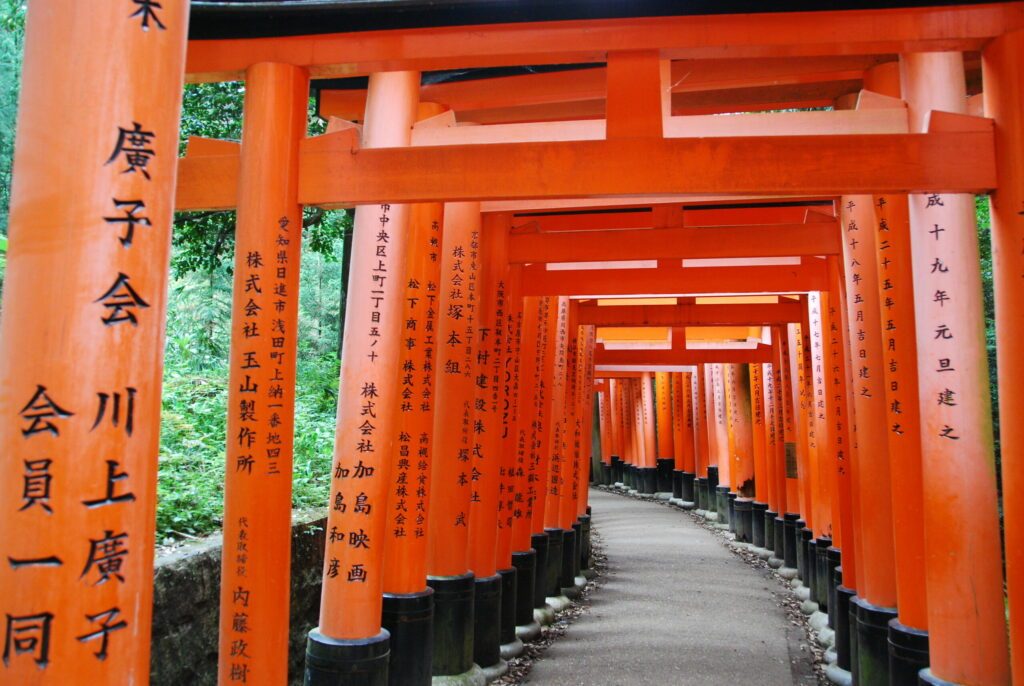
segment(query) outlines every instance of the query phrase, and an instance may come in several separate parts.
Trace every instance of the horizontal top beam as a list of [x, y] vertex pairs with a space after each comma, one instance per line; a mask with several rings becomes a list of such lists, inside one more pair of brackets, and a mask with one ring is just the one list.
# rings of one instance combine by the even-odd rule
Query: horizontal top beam
[[631, 269], [596, 269], [565, 271], [546, 270], [543, 265], [524, 268], [522, 272], [522, 295], [561, 295], [583, 297], [723, 294], [796, 293], [827, 290], [828, 284], [824, 259], [809, 259], [800, 265], [790, 266], [706, 267], [666, 267]]
[[968, 6], [940, 6], [883, 10], [831, 11], [739, 15], [654, 17], [431, 28], [272, 38], [189, 41], [186, 66], [189, 81], [238, 80], [249, 66], [262, 62], [282, 62], [308, 68], [313, 78], [365, 75], [379, 71], [412, 70], [423, 71], [477, 67], [604, 62], [609, 50], [658, 50], [664, 59], [749, 58], [814, 55], [873, 54], [945, 50], [976, 51], [990, 38], [1024, 26], [1023, 4], [1015, 2]]
[[577, 311], [578, 323], [609, 327], [655, 326], [659, 327], [700, 326], [764, 326], [802, 321], [802, 308], [799, 302], [783, 302], [785, 303], [741, 304], [659, 305], [625, 305], [603, 306], [586, 303], [580, 304]]
[[840, 254], [842, 249], [838, 224], [834, 221], [808, 224], [788, 224], [701, 228], [678, 228], [537, 233], [510, 236], [508, 257], [511, 263], [585, 262], [630, 260], [723, 258], [736, 257], [773, 257]]
[[771, 345], [760, 345], [755, 348], [738, 349], [716, 348], [687, 349], [683, 348], [663, 349], [638, 349], [608, 350], [599, 344], [595, 349], [594, 360], [595, 365], [687, 365], [725, 363], [768, 363], [772, 362]]

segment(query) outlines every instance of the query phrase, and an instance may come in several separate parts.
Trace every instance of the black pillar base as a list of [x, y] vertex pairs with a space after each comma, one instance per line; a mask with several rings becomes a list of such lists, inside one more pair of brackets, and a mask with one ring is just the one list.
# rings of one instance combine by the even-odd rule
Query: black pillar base
[[462, 575], [447, 577], [428, 576], [427, 583], [434, 591], [434, 642], [432, 674], [436, 676], [453, 676], [465, 673], [474, 666], [474, 614], [475, 578], [473, 572]]
[[567, 530], [563, 530], [562, 555], [561, 563], [559, 571], [557, 592], [552, 595], [556, 596], [565, 594], [561, 589], [574, 589], [575, 585], [575, 569], [578, 558], [576, 551], [576, 531], [574, 527]]
[[427, 588], [422, 592], [411, 594], [383, 594], [382, 626], [391, 634], [388, 684], [392, 686], [427, 686], [431, 685], [433, 640], [433, 589]]
[[685, 502], [696, 503], [695, 486], [696, 473], [683, 471], [682, 474], [682, 484], [681, 499]]
[[[851, 632], [851, 602], [857, 593], [839, 584], [836, 590], [835, 615], [835, 643], [838, 667], [852, 672], [854, 661], [854, 650], [855, 646]], [[839, 575], [841, 581], [841, 568], [839, 568]]]
[[504, 569], [498, 571], [501, 581], [501, 600], [500, 629], [499, 636], [501, 645], [512, 643], [516, 640], [516, 615], [518, 576], [518, 570], [513, 567]]
[[502, 577], [497, 574], [493, 576], [476, 579], [474, 584], [473, 633], [473, 662], [485, 669], [499, 664], [501, 660], [500, 650], [501, 642]]
[[531, 546], [535, 556], [534, 579], [533, 608], [542, 609], [546, 606], [548, 565], [547, 561], [550, 541], [546, 533], [531, 535]]
[[891, 686], [917, 686], [920, 671], [928, 667], [929, 663], [929, 644], [928, 633], [903, 625], [896, 619], [891, 619], [888, 625], [888, 637], [890, 682]]
[[802, 551], [802, 558], [800, 571], [802, 580], [811, 592], [811, 600], [814, 597], [816, 580], [816, 567], [814, 562], [813, 533], [811, 529], [805, 527], [798, 530], [801, 537], [798, 541], [798, 551]]
[[717, 512], [718, 516], [718, 523], [723, 524], [729, 524], [729, 492], [727, 486], [716, 486], [715, 491], [715, 503], [714, 508]]
[[578, 520], [573, 524], [572, 528], [574, 535], [574, 545], [572, 561], [573, 569], [573, 578], [575, 582], [575, 577], [580, 576], [581, 569], [582, 549], [582, 522]]
[[784, 565], [788, 568], [798, 569], [797, 549], [798, 531], [801, 527], [799, 514], [793, 513], [786, 513], [783, 518], [785, 523], [784, 528]]
[[735, 503], [738, 497], [736, 493], [730, 491], [726, 493], [726, 501], [728, 518], [729, 530], [731, 533], [738, 534], [738, 524], [735, 509]]
[[343, 640], [329, 638], [320, 633], [317, 627], [308, 633], [304, 679], [305, 686], [387, 686], [390, 636], [384, 628], [377, 636], [365, 639]]
[[831, 538], [821, 537], [814, 541], [814, 563], [816, 587], [811, 599], [817, 602], [821, 611], [827, 611], [830, 597], [830, 573], [828, 555], [828, 550], [831, 545]]
[[623, 482], [623, 464], [620, 456], [613, 455], [610, 457], [611, 467], [611, 478], [612, 484]]
[[805, 586], [809, 584], [806, 573], [806, 544], [804, 540], [803, 532], [805, 529], [806, 522], [799, 518], [796, 523], [795, 537], [796, 551], [796, 566], [798, 578], [803, 582]]
[[837, 602], [837, 589], [841, 584], [841, 551], [837, 548], [833, 547], [829, 547], [827, 551], [828, 565], [829, 574], [828, 577], [828, 611], [829, 622], [828, 626], [834, 630], [836, 629], [835, 621]]
[[749, 531], [751, 536], [750, 541], [755, 547], [762, 548], [766, 548], [765, 537], [765, 518], [768, 508], [768, 504], [755, 501], [751, 502], [751, 522]]
[[695, 477], [694, 481], [695, 495], [696, 499], [695, 502], [697, 509], [704, 511], [708, 510], [707, 501], [707, 480], [703, 478]]
[[533, 622], [533, 611], [535, 599], [535, 581], [537, 557], [536, 551], [531, 548], [530, 550], [513, 552], [512, 563], [516, 571], [516, 583], [514, 619], [514, 626], [527, 626]]
[[719, 484], [719, 470], [717, 465], [709, 465], [707, 468], [707, 474], [706, 476], [708, 484], [708, 489], [709, 497], [713, 498], [715, 493], [717, 493], [717, 489]]
[[608, 486], [612, 485], [614, 482], [612, 478], [612, 466], [608, 463], [602, 462], [601, 467], [599, 484]]
[[683, 479], [682, 481], [683, 472], [680, 470], [673, 470], [672, 477], [672, 498], [678, 500], [682, 499]]
[[544, 529], [548, 537], [548, 550], [544, 591], [546, 597], [556, 597], [561, 595], [561, 588], [560, 581], [563, 563], [563, 543], [566, 532], [560, 528]]
[[785, 520], [784, 516], [776, 516], [774, 520], [774, 556], [776, 559], [783, 560], [783, 565], [785, 558]]
[[636, 489], [641, 493], [647, 495], [653, 495], [657, 490], [657, 467], [644, 467], [638, 469], [639, 474], [640, 486]]
[[764, 514], [764, 548], [772, 552], [774, 557], [775, 545], [775, 523], [778, 513], [767, 508]]
[[592, 515], [585, 514], [580, 517], [582, 535], [580, 552], [580, 566], [581, 570], [590, 569], [591, 563], [591, 554], [592, 550], [591, 543], [591, 529]]
[[656, 478], [656, 492], [661, 493], [671, 493], [673, 489], [672, 483], [674, 464], [674, 458], [658, 458], [656, 464], [657, 475]]
[[636, 475], [635, 466], [627, 463], [623, 466], [624, 472], [624, 476], [623, 483], [628, 490], [636, 490]]
[[753, 521], [752, 501], [747, 499], [737, 498], [734, 502], [734, 511], [736, 518], [737, 541], [751, 543], [753, 539], [752, 535]]
[[860, 684], [890, 684], [889, 671], [889, 644], [888, 640], [890, 620], [896, 619], [897, 613], [895, 608], [875, 606], [862, 597], [857, 596], [851, 602], [857, 618], [856, 638], [858, 657], [857, 677]]

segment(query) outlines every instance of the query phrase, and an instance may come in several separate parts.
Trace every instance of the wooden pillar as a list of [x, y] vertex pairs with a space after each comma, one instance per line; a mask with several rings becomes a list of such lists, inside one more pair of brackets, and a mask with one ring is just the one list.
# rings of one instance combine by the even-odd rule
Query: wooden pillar
[[288, 670], [290, 570], [279, 562], [290, 557], [296, 348], [298, 327], [298, 295], [302, 232], [302, 209], [297, 200], [299, 147], [307, 127], [308, 78], [304, 70], [283, 64], [260, 63], [247, 69], [236, 230], [227, 426], [227, 449], [220, 604], [219, 683], [238, 682], [240, 674], [264, 674], [273, 682], [286, 682]]
[[[101, 3], [85, 11], [73, 0], [33, 1], [28, 13], [10, 208], [9, 247], [0, 338], [0, 389], [5, 420], [0, 427], [0, 552], [0, 576], [3, 653], [0, 682], [12, 684], [117, 684], [147, 681], [149, 671], [157, 464], [168, 263], [188, 11], [185, 0], [168, 0], [142, 14], [118, 3]], [[72, 85], [79, 102], [103, 105], [78, 108], [68, 117], [68, 89]]]
[[[922, 434], [929, 627], [932, 675], [959, 683], [1009, 683], [1009, 671], [990, 401], [974, 199], [969, 194], [912, 194], [909, 199]], [[941, 125], [933, 110], [963, 114], [966, 106], [965, 77], [961, 53], [917, 53], [901, 56], [902, 85], [913, 132]]]
[[830, 538], [834, 523], [832, 519], [833, 482], [831, 476], [835, 468], [835, 455], [829, 448], [829, 433], [825, 372], [826, 364], [824, 348], [822, 297], [819, 291], [808, 294], [808, 333], [804, 340], [809, 353], [808, 372], [810, 389], [809, 412], [812, 418], [813, 432], [811, 450], [812, 487], [814, 515], [814, 534], [817, 539]]
[[481, 310], [480, 248], [481, 218], [478, 203], [445, 203], [438, 318], [435, 400], [439, 409], [434, 415], [432, 478], [429, 485], [428, 538], [427, 572], [429, 585], [434, 589], [435, 606], [433, 672], [434, 676], [455, 676], [473, 671], [473, 600], [476, 578], [471, 567], [469, 553], [469, 530], [474, 488], [475, 448], [477, 441], [475, 378]]
[[[327, 527], [346, 537], [326, 550], [319, 627], [310, 632], [306, 661], [307, 683], [321, 683], [337, 670], [358, 664], [376, 674], [387, 670], [388, 633], [381, 628], [384, 542], [388, 523], [387, 506], [390, 484], [390, 458], [394, 448], [401, 396], [398, 380], [401, 338], [401, 318], [407, 236], [408, 206], [386, 204], [357, 207], [354, 220], [352, 261], [346, 302], [347, 324], [343, 343], [338, 414]], [[370, 75], [363, 139], [363, 147], [408, 146], [417, 106], [419, 74], [415, 72], [390, 72]]]
[[754, 487], [753, 498], [760, 503], [768, 504], [767, 449], [768, 434], [764, 409], [765, 392], [764, 387], [763, 364], [757, 363], [748, 365], [748, 372], [751, 382], [752, 441], [754, 476]]
[[726, 364], [726, 395], [728, 402], [728, 414], [733, 436], [732, 475], [734, 492], [743, 497], [754, 498], [754, 456], [752, 414], [749, 373], [745, 364]]
[[765, 486], [766, 498], [769, 508], [766, 516], [774, 517], [779, 516], [778, 480], [777, 476], [779, 467], [777, 457], [780, 451], [779, 445], [781, 438], [778, 426], [778, 417], [776, 411], [776, 399], [774, 365], [770, 363], [761, 364], [764, 391], [763, 398], [763, 412], [765, 419]]
[[717, 363], [712, 366], [713, 411], [715, 438], [715, 460], [718, 468], [719, 486], [732, 487], [729, 450], [728, 429], [728, 422], [725, 404], [725, 388], [724, 365]]
[[523, 297], [522, 312], [521, 343], [519, 359], [519, 387], [517, 407], [518, 422], [517, 427], [516, 470], [517, 474], [516, 505], [512, 515], [512, 547], [517, 553], [531, 550], [531, 536], [534, 532], [533, 519], [539, 494], [542, 490], [539, 484], [540, 451], [536, 449], [539, 417], [537, 401], [537, 386], [545, 352], [544, 324], [546, 297]]
[[559, 527], [568, 532], [576, 522], [579, 471], [582, 448], [580, 440], [582, 429], [582, 417], [579, 406], [581, 391], [579, 384], [583, 375], [581, 330], [577, 322], [577, 302], [570, 302], [570, 313], [567, 350], [565, 405], [563, 435], [563, 453], [565, 461], [559, 503]]
[[871, 196], [844, 196], [841, 202], [846, 272], [847, 304], [852, 350], [851, 366], [858, 452], [859, 489], [855, 495], [860, 501], [859, 533], [864, 543], [858, 575], [858, 596], [877, 607], [894, 609], [897, 601], [895, 571], [895, 556], [892, 526], [892, 508], [883, 366], [884, 362], [875, 255], [874, 217]]
[[795, 415], [796, 393], [795, 353], [791, 345], [793, 324], [781, 328], [780, 349], [778, 394], [781, 405], [780, 418], [782, 423], [785, 455], [783, 469], [786, 509], [786, 514], [800, 515], [799, 488], [799, 476], [797, 419]]
[[568, 298], [559, 297], [557, 303], [557, 319], [553, 334], [553, 350], [552, 363], [548, 370], [549, 385], [552, 398], [550, 417], [551, 426], [547, 448], [549, 459], [546, 486], [546, 500], [544, 522], [545, 530], [561, 531], [559, 502], [562, 489], [565, 484], [566, 454], [565, 421], [569, 346], [569, 324], [570, 318]]
[[985, 115], [995, 120], [996, 162], [999, 185], [990, 198], [991, 226], [999, 383], [1000, 432], [1007, 583], [1008, 581], [1012, 672], [1019, 679], [1024, 678], [1024, 470], [1020, 461], [1024, 451], [1024, 428], [1019, 420], [1024, 414], [1024, 394], [1018, 385], [1024, 376], [1024, 356], [1018, 343], [1024, 339], [1024, 298], [1020, 286], [1024, 273], [1024, 167], [1024, 72], [1024, 31], [1018, 30], [993, 39], [982, 52]]
[[[579, 464], [576, 475], [576, 490], [574, 497], [577, 518], [581, 518], [587, 512], [589, 496], [590, 470], [595, 463], [591, 456], [595, 395], [593, 391], [594, 383], [594, 352], [596, 344], [596, 327], [592, 325], [580, 326], [580, 341], [581, 351], [579, 364], [581, 365], [578, 396], [579, 414]], [[586, 541], [582, 543], [589, 546], [589, 524], [586, 528]]]
[[522, 356], [523, 299], [521, 295], [521, 265], [510, 266], [508, 275], [504, 327], [504, 346], [503, 367], [500, 371], [500, 393], [501, 437], [500, 441], [502, 482], [499, 493], [498, 516], [498, 545], [496, 555], [496, 565], [499, 570], [506, 569], [514, 562], [513, 555], [516, 550], [513, 541], [513, 529], [515, 519], [524, 502], [526, 467], [525, 443], [520, 441], [520, 426], [522, 419], [519, 406], [523, 377], [524, 362]]
[[672, 424], [671, 383], [669, 372], [655, 372], [656, 413], [657, 433], [657, 458], [662, 459], [674, 458], [674, 441]]

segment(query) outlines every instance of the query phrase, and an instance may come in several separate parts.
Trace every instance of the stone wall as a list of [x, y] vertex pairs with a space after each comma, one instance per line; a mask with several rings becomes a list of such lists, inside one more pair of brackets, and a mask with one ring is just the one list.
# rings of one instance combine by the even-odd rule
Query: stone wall
[[[217, 683], [219, 595], [221, 563], [221, 537], [214, 536], [157, 558], [155, 570], [151, 681], [154, 686], [212, 685]], [[289, 679], [291, 684], [301, 684], [306, 635], [318, 622], [325, 540], [325, 514], [321, 511], [296, 515], [293, 519], [291, 573]]]

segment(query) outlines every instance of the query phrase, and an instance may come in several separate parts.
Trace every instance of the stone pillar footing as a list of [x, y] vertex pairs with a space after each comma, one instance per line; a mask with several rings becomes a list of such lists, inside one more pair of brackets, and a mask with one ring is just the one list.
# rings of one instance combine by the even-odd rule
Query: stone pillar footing
[[891, 686], [918, 686], [919, 672], [929, 666], [929, 641], [927, 632], [912, 628], [902, 624], [896, 619], [891, 619], [888, 624], [889, 669]]
[[[434, 677], [445, 676], [458, 676], [471, 671], [474, 664], [474, 599], [476, 591], [475, 577], [471, 572], [463, 575], [438, 577], [428, 576], [427, 583], [434, 591], [434, 643], [432, 673]], [[500, 583], [500, 577], [492, 577]]]
[[853, 671], [859, 684], [889, 684], [889, 622], [897, 617], [896, 608], [875, 606], [861, 596], [855, 596], [851, 602], [857, 622], [856, 631], [857, 655], [858, 662]]
[[304, 686], [336, 686], [343, 684], [357, 686], [388, 686], [388, 671], [390, 635], [384, 628], [374, 637], [363, 639], [343, 640], [330, 638], [320, 633], [319, 628], [310, 631], [307, 641]]
[[432, 673], [433, 633], [433, 589], [428, 587], [423, 592], [412, 594], [383, 594], [382, 626], [391, 634], [388, 684], [392, 686], [430, 686]]

